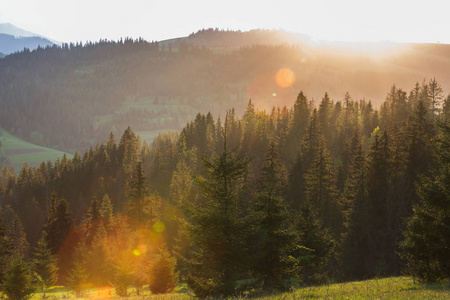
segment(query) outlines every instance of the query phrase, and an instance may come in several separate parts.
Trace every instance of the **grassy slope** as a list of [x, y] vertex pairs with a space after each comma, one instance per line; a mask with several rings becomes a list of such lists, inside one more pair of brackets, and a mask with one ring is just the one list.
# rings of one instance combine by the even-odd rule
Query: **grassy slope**
[[[42, 162], [52, 161], [53, 162], [58, 158], [62, 158], [65, 153], [68, 158], [73, 158], [73, 155], [64, 152], [30, 143], [12, 135], [6, 131], [2, 129], [0, 129], [1, 148], [5, 153], [11, 164], [15, 168], [16, 172], [19, 172], [24, 162], [26, 162], [30, 166], [38, 166]], [[19, 149], [29, 149], [30, 153], [12, 154], [8, 154], [6, 153]], [[27, 152], [27, 150], [22, 150], [22, 152]], [[31, 152], [33, 151], [40, 151], [38, 152]]]
[[[410, 277], [392, 277], [388, 278], [335, 284], [312, 287], [298, 288], [293, 291], [288, 293], [254, 296], [254, 299], [341, 299], [450, 299], [450, 285], [447, 283], [425, 285], [414, 283]], [[195, 299], [189, 294], [185, 284], [180, 284], [174, 293], [165, 295], [152, 295], [151, 297], [147, 287], [142, 290], [140, 297], [136, 297], [134, 289], [130, 289], [130, 299], [154, 299], [167, 300], [171, 299], [176, 300]], [[89, 292], [89, 299], [121, 299], [114, 294], [114, 290], [110, 288], [92, 289]], [[68, 290], [63, 288], [55, 288], [46, 291], [46, 295], [49, 299], [68, 298], [74, 299]], [[34, 295], [32, 299], [42, 299], [44, 293], [41, 292]], [[248, 298], [248, 296], [243, 296], [239, 298]]]

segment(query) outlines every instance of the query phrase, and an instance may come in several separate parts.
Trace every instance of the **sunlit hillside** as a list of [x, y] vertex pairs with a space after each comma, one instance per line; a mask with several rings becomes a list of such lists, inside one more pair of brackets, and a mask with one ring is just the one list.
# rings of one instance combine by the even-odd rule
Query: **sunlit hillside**
[[[317, 103], [326, 91], [333, 101], [342, 100], [347, 91], [356, 100], [364, 98], [377, 107], [386, 97], [386, 92], [394, 83], [408, 90], [433, 78], [440, 82], [444, 91], [449, 91], [450, 46], [437, 44], [320, 44], [307, 37], [280, 31], [257, 30], [248, 32], [234, 32], [215, 30], [203, 30], [184, 38], [154, 43], [129, 40], [115, 42], [103, 41], [96, 43], [66, 45], [11, 55], [0, 61], [0, 126], [21, 138], [32, 141], [32, 134], [42, 135], [41, 145], [73, 152], [103, 141], [109, 132], [118, 134], [129, 125], [150, 142], [158, 131], [178, 130], [194, 117], [197, 112], [224, 115], [226, 109], [233, 107], [241, 114], [250, 98], [257, 107], [269, 110], [274, 106], [291, 106], [300, 89]], [[289, 84], [281, 84], [276, 80], [277, 72], [284, 69], [292, 73]]]

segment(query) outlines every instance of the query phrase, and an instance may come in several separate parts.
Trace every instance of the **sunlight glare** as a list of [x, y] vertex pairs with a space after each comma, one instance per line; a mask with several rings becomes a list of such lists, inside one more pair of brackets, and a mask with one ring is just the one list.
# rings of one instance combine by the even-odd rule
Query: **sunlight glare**
[[165, 226], [163, 222], [159, 221], [157, 223], [156, 221], [154, 225], [153, 226], [153, 230], [157, 233], [161, 233], [165, 230]]
[[295, 81], [295, 75], [293, 71], [288, 68], [284, 68], [277, 71], [275, 78], [277, 84], [281, 87], [286, 88], [291, 86]]

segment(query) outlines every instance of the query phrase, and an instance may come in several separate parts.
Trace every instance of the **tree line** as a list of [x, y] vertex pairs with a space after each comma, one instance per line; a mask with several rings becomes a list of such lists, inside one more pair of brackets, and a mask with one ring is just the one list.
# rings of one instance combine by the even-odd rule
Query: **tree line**
[[379, 109], [366, 100], [354, 101], [348, 93], [339, 101], [332, 100], [326, 93], [317, 105], [300, 92], [292, 108], [273, 108], [270, 112], [256, 109], [251, 100], [241, 119], [231, 110], [215, 120], [212, 114], [199, 114], [178, 133], [160, 134], [151, 145], [144, 143], [128, 127], [117, 144], [112, 133], [107, 143], [92, 147], [83, 154], [34, 167], [24, 165], [18, 176], [12, 169], [2, 168], [0, 175], [0, 238], [1, 278], [4, 292], [8, 294], [9, 282], [40, 282], [41, 288], [58, 282], [69, 286], [80, 296], [88, 286], [114, 285], [117, 295], [127, 295], [128, 287], [134, 286], [137, 291], [148, 284], [153, 293], [171, 291], [178, 280], [186, 282], [198, 297], [231, 295], [247, 290], [284, 290], [296, 283], [308, 285], [332, 281], [365, 279], [377, 276], [399, 275], [405, 270], [422, 281], [433, 281], [449, 278], [448, 240], [450, 97], [446, 97], [435, 78], [416, 86], [408, 93], [393, 85]]

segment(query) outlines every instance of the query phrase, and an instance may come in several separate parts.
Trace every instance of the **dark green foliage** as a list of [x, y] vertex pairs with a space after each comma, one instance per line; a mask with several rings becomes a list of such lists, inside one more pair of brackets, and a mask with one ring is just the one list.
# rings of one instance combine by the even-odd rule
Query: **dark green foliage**
[[37, 281], [39, 280], [34, 272], [31, 269], [29, 264], [25, 261], [20, 258], [14, 258], [10, 264], [5, 273], [5, 277], [1, 285], [1, 289], [6, 296], [10, 299], [16, 300], [29, 299], [35, 293], [38, 288]]
[[319, 142], [314, 150], [314, 155], [313, 160], [305, 176], [306, 200], [308, 204], [316, 208], [319, 217], [322, 221], [325, 227], [332, 232], [336, 239], [342, 231], [342, 215], [336, 187], [336, 178], [328, 151], [323, 142]]
[[311, 113], [311, 106], [307, 98], [302, 91], [298, 95], [293, 107], [293, 112], [291, 121], [289, 125], [289, 131], [286, 137], [282, 142], [284, 143], [281, 148], [281, 152], [286, 159], [285, 162], [290, 164], [295, 158], [301, 143], [303, 139], [303, 136], [307, 128]]
[[256, 199], [252, 209], [252, 217], [255, 227], [255, 231], [250, 241], [250, 255], [254, 261], [254, 275], [259, 279], [263, 281], [263, 289], [269, 290], [276, 289], [282, 290], [286, 288], [286, 281], [293, 274], [293, 265], [289, 255], [293, 248], [295, 240], [294, 232], [289, 224], [290, 217], [283, 200], [285, 192], [286, 183], [286, 173], [277, 153], [275, 144], [271, 143], [269, 150], [266, 154], [264, 164], [259, 173], [260, 177], [258, 181], [258, 186]]
[[[194, 250], [189, 261], [189, 274], [187, 280], [189, 286], [198, 297], [206, 297], [216, 295], [231, 295], [236, 293], [236, 281], [245, 277], [246, 269], [245, 243], [246, 226], [239, 197], [239, 193], [242, 187], [242, 180], [249, 162], [242, 159], [228, 149], [227, 144], [227, 128], [224, 133], [224, 143], [222, 152], [212, 158], [204, 161], [208, 176], [204, 178], [199, 176], [198, 181], [202, 189], [202, 201], [191, 208], [190, 214], [191, 223], [189, 227], [189, 231]], [[225, 128], [229, 125], [226, 120]]]
[[46, 234], [44, 231], [43, 234], [36, 247], [35, 246], [33, 263], [34, 269], [37, 274], [41, 279], [43, 284], [42, 289], [48, 288], [56, 283], [58, 278], [58, 268], [55, 256], [51, 254], [51, 250], [48, 247], [46, 238]]
[[69, 210], [68, 204], [66, 200], [62, 199], [58, 200], [56, 194], [52, 193], [50, 197], [49, 204], [49, 209], [46, 222], [43, 228], [44, 231], [47, 232], [47, 238], [48, 246], [51, 250], [54, 255], [58, 250], [66, 238], [71, 228], [72, 224], [72, 219]]
[[[299, 93], [293, 109], [273, 108], [270, 114], [259, 110], [254, 102], [249, 102], [247, 110], [241, 119], [234, 110], [229, 111], [224, 124], [209, 115], [200, 114], [179, 133], [161, 133], [150, 146], [144, 142], [128, 127], [117, 146], [111, 133], [107, 143], [89, 149], [71, 159], [64, 157], [54, 163], [43, 163], [38, 167], [23, 166], [18, 177], [13, 170], [3, 168], [0, 174], [0, 191], [1, 215], [5, 230], [0, 230], [1, 270], [5, 270], [14, 252], [23, 258], [27, 253], [28, 242], [34, 246], [39, 240], [42, 223], [48, 234], [46, 239], [51, 253], [58, 256], [60, 283], [64, 285], [74, 262], [79, 261], [76, 247], [82, 235], [87, 256], [84, 265], [96, 267], [83, 270], [83, 264], [75, 264], [70, 280], [75, 282], [86, 275], [89, 282], [100, 285], [112, 282], [124, 296], [129, 285], [138, 288], [148, 281], [143, 275], [157, 247], [164, 241], [170, 254], [178, 259], [177, 270], [200, 297], [233, 295], [244, 280], [253, 279], [267, 289], [282, 288], [283, 280], [293, 272], [301, 276], [303, 284], [312, 284], [332, 278], [359, 279], [368, 277], [400, 274], [401, 261], [398, 256], [398, 242], [404, 235], [406, 217], [411, 213], [414, 203], [421, 203], [410, 227], [436, 233], [432, 238], [444, 240], [434, 223], [446, 224], [446, 215], [435, 208], [423, 199], [437, 199], [447, 192], [443, 175], [429, 169], [445, 166], [432, 155], [433, 140], [437, 135], [435, 120], [446, 121], [447, 98], [441, 116], [439, 106], [432, 115], [431, 83], [415, 86], [408, 96], [400, 89], [393, 86], [379, 112], [366, 100], [355, 102], [347, 94], [342, 101], [333, 101], [326, 93], [316, 111], [303, 93]], [[428, 280], [442, 278], [445, 267], [429, 262], [433, 267]], [[133, 254], [141, 243], [150, 249], [145, 255]], [[292, 251], [291, 228], [295, 225], [298, 238]], [[156, 232], [151, 225], [160, 220], [164, 228], [164, 232]], [[122, 226], [129, 226], [119, 236], [117, 232]], [[123, 224], [117, 227], [116, 218], [123, 220]], [[145, 244], [150, 237], [158, 242]], [[426, 270], [419, 262], [416, 270]], [[430, 239], [425, 244], [434, 246], [434, 240]], [[78, 229], [71, 230], [72, 225], [80, 225]], [[250, 162], [239, 157], [252, 157]], [[427, 253], [411, 246], [418, 253]]]
[[166, 247], [162, 246], [158, 251], [149, 268], [148, 279], [149, 277], [149, 287], [150, 291], [154, 294], [162, 294], [171, 292], [176, 287], [177, 283], [177, 275], [174, 270], [175, 268], [176, 260], [169, 253]]
[[350, 151], [351, 155], [351, 159], [348, 178], [345, 183], [344, 191], [342, 198], [344, 217], [345, 233], [343, 237], [342, 248], [340, 260], [340, 272], [343, 277], [347, 279], [358, 278], [364, 278], [369, 270], [365, 269], [367, 265], [366, 261], [368, 249], [368, 224], [370, 217], [370, 208], [368, 204], [367, 177], [367, 168], [366, 161], [359, 136], [356, 131], [352, 139], [352, 145]]
[[333, 239], [326, 228], [324, 228], [313, 207], [310, 204], [306, 203], [301, 206], [299, 213], [296, 216], [296, 223], [295, 227], [297, 234], [297, 248], [292, 254], [295, 259], [297, 264], [297, 268], [296, 272], [303, 284], [316, 284], [325, 282], [327, 277], [327, 265], [335, 243]]
[[149, 197], [148, 186], [146, 178], [144, 175], [144, 171], [142, 166], [142, 162], [138, 162], [135, 171], [133, 178], [129, 186], [130, 189], [129, 194], [129, 201], [127, 215], [128, 213], [129, 218], [139, 223], [150, 220], [149, 203]]
[[402, 253], [408, 264], [409, 270], [412, 274], [420, 280], [427, 282], [450, 278], [450, 259], [448, 249], [450, 249], [450, 139], [450, 126], [447, 124], [441, 124], [441, 135], [438, 142], [436, 154], [439, 162], [439, 164], [430, 177], [422, 177], [417, 187], [419, 197], [419, 201], [414, 207], [413, 214], [409, 220], [405, 234], [405, 238], [401, 244]]

